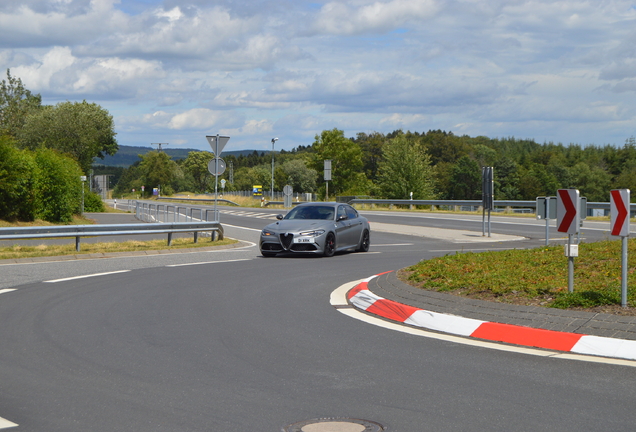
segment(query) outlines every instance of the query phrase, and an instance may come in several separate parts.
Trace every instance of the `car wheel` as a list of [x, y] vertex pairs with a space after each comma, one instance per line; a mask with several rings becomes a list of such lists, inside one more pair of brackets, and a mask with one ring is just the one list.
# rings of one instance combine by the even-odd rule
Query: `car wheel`
[[335, 254], [336, 244], [336, 239], [334, 234], [332, 233], [328, 233], [326, 237], [324, 249], [323, 253], [325, 257], [331, 257]]
[[364, 230], [360, 244], [356, 251], [361, 252], [366, 252], [369, 250], [370, 244], [370, 235], [368, 230]]
[[268, 257], [272, 257], [276, 256], [276, 252], [271, 252], [261, 251], [262, 256], [268, 258]]

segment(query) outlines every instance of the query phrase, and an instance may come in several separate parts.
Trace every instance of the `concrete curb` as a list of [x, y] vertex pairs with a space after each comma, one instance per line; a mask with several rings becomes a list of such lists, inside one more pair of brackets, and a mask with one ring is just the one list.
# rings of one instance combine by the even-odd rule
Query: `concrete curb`
[[581, 354], [623, 359], [636, 360], [636, 341], [541, 329], [530, 327], [492, 322], [448, 314], [433, 312], [380, 297], [368, 289], [368, 283], [375, 278], [387, 273], [382, 273], [365, 279], [347, 292], [346, 297], [349, 303], [357, 309], [388, 320], [434, 331], [472, 338], [523, 346]]

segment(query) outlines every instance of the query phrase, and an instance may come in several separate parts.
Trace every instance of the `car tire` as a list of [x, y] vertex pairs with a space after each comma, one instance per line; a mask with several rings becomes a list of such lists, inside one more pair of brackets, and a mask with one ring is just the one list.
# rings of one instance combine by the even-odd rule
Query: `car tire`
[[262, 256], [266, 258], [273, 257], [277, 256], [276, 255], [276, 252], [271, 252], [261, 251]]
[[355, 250], [358, 252], [368, 252], [370, 245], [370, 234], [368, 230], [364, 230], [360, 243], [357, 249]]
[[327, 234], [324, 247], [323, 254], [326, 257], [331, 257], [335, 254], [336, 246], [336, 241], [335, 234], [331, 232]]

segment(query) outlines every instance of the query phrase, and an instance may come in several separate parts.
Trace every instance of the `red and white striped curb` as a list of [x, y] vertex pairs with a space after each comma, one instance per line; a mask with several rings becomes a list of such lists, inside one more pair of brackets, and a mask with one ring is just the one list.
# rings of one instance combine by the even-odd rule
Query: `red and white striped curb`
[[540, 329], [515, 325], [490, 322], [424, 310], [380, 297], [368, 290], [368, 282], [381, 274], [365, 279], [349, 291], [346, 295], [347, 299], [353, 306], [366, 312], [390, 320], [440, 332], [462, 336], [512, 344], [582, 354], [636, 360], [636, 341], [611, 338]]

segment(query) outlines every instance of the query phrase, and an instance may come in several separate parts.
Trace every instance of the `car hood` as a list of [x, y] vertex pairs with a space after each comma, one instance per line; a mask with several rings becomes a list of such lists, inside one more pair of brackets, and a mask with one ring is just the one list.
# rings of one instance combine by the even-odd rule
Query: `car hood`
[[324, 229], [334, 224], [334, 221], [318, 220], [282, 220], [268, 225], [264, 228], [273, 231], [292, 232], [305, 231], [317, 229]]

